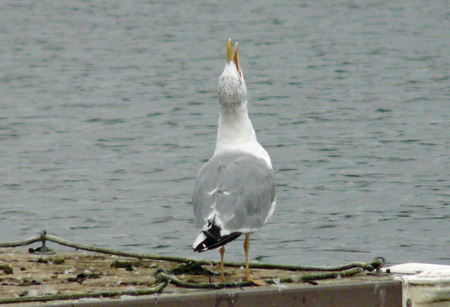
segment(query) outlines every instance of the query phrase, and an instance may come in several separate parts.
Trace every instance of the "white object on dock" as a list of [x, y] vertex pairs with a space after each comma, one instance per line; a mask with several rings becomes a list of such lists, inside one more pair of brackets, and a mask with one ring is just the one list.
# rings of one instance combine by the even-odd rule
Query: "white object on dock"
[[395, 274], [400, 274], [395, 279], [401, 280], [403, 284], [403, 292], [402, 305], [405, 307], [450, 307], [450, 265], [441, 265], [418, 263], [407, 263], [386, 268], [383, 270]]

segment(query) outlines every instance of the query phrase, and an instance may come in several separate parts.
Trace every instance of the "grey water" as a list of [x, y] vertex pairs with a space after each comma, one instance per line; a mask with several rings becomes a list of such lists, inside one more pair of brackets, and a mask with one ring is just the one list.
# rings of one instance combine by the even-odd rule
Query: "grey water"
[[[255, 261], [308, 265], [337, 264], [353, 261], [368, 261], [377, 256], [384, 256], [389, 263], [420, 262], [449, 264], [450, 258], [450, 6], [448, 1], [195, 1], [7, 1], [0, 1], [0, 242], [20, 240], [36, 235], [42, 230], [75, 242], [136, 252], [214, 259], [219, 259], [218, 251], [194, 255], [191, 245], [196, 235], [191, 199], [195, 177], [199, 168], [213, 154], [218, 113], [216, 84], [225, 64], [226, 42], [229, 37], [240, 42], [240, 58], [249, 94], [249, 112], [259, 140], [271, 155], [277, 182], [277, 208], [271, 220], [251, 237], [250, 258]], [[243, 261], [242, 238], [227, 246], [226, 261]]]

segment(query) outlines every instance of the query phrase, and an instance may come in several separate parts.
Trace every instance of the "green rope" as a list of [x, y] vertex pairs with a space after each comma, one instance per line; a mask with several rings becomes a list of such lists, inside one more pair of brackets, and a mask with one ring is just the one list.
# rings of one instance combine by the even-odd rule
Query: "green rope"
[[[231, 288], [244, 287], [253, 286], [252, 282], [247, 281], [235, 282], [208, 283], [186, 282], [179, 279], [173, 275], [167, 273], [166, 269], [160, 268], [156, 271], [155, 276], [156, 280], [160, 282], [169, 282], [179, 287], [187, 288], [204, 289], [214, 289]], [[355, 268], [347, 269], [340, 272], [321, 273], [304, 276], [295, 277], [281, 278], [277, 281], [273, 279], [269, 279], [263, 280], [269, 284], [285, 283], [308, 282], [312, 282], [316, 280], [320, 280], [341, 278], [350, 277], [361, 273], [365, 270], [359, 266]]]
[[[32, 244], [32, 243], [50, 241], [65, 246], [77, 249], [100, 253], [135, 258], [179, 262], [194, 262], [202, 264], [219, 264], [220, 262], [216, 260], [205, 260], [190, 258], [167, 256], [138, 253], [134, 253], [93, 246], [84, 245], [72, 242], [52, 235], [48, 235], [44, 230], [41, 234], [25, 240], [13, 242], [0, 243], [0, 248], [5, 247], [15, 247]], [[370, 271], [380, 268], [384, 265], [385, 261], [382, 257], [378, 257], [370, 262], [357, 262], [336, 266], [303, 266], [291, 265], [273, 264], [251, 263], [248, 265], [252, 268], [261, 269], [275, 269], [297, 271], [340, 271], [352, 268], [359, 267], [365, 270]], [[232, 262], [225, 262], [224, 265], [230, 267], [241, 267], [245, 265], [244, 263]]]
[[364, 272], [364, 269], [360, 267], [354, 267], [356, 268], [347, 269], [340, 272], [319, 273], [310, 275], [302, 276], [298, 278], [294, 277], [282, 278], [280, 280], [281, 283], [285, 283], [306, 282], [312, 282], [317, 280], [321, 280], [341, 278], [350, 277], [358, 274]]
[[155, 277], [158, 282], [169, 282], [177, 286], [185, 288], [206, 289], [215, 289], [228, 288], [243, 287], [250, 286], [253, 284], [247, 281], [239, 282], [232, 282], [210, 283], [206, 283], [186, 282], [179, 279], [173, 275], [167, 273], [167, 272], [164, 268], [160, 268], [155, 272]]
[[[25, 302], [39, 302], [87, 298], [108, 297], [112, 297], [126, 295], [138, 296], [159, 293], [170, 283], [182, 288], [209, 289], [215, 289], [245, 287], [254, 285], [249, 281], [209, 283], [186, 282], [179, 279], [175, 276], [167, 273], [166, 269], [160, 268], [155, 273], [156, 280], [160, 283], [153, 288], [141, 290], [123, 291], [109, 291], [89, 293], [61, 294], [49, 295], [30, 297], [24, 297], [0, 299], [0, 304], [18, 303]], [[269, 284], [291, 283], [302, 282], [313, 282], [317, 280], [331, 279], [349, 277], [367, 271], [372, 271], [381, 268], [385, 264], [385, 260], [381, 257], [377, 257], [370, 262], [357, 262], [336, 266], [302, 266], [270, 264], [250, 264], [250, 268], [263, 269], [274, 269], [296, 271], [310, 271], [323, 272], [302, 276], [297, 276], [274, 279], [266, 279], [265, 282]], [[190, 258], [176, 257], [127, 252], [75, 243], [46, 233], [46, 231], [42, 231], [41, 234], [25, 240], [13, 242], [0, 243], [0, 248], [24, 246], [37, 242], [42, 242], [42, 247], [36, 250], [45, 249], [45, 241], [50, 241], [65, 246], [77, 249], [106, 254], [135, 258], [167, 261], [187, 263], [190, 262], [200, 264], [220, 263], [217, 261], [201, 260]], [[243, 267], [244, 263], [227, 262], [223, 264], [230, 267]]]
[[28, 245], [32, 244], [36, 242], [40, 242], [41, 240], [41, 235], [39, 235], [28, 239], [20, 241], [16, 241], [10, 242], [0, 243], [0, 248], [16, 247]]
[[19, 297], [12, 298], [0, 299], [0, 304], [24, 303], [29, 302], [43, 302], [61, 300], [74, 300], [88, 298], [114, 297], [125, 295], [135, 296], [156, 294], [162, 292], [165, 287], [167, 286], [168, 282], [160, 282], [159, 284], [152, 288], [140, 290], [116, 291], [108, 291], [88, 293], [59, 294], [41, 296]]
[[273, 269], [278, 269], [294, 271], [341, 271], [350, 269], [358, 267], [368, 271], [372, 271], [383, 267], [385, 263], [385, 259], [381, 257], [376, 257], [370, 262], [354, 262], [342, 265], [334, 266], [301, 266], [291, 265], [269, 264], [254, 264], [249, 266], [254, 268]]

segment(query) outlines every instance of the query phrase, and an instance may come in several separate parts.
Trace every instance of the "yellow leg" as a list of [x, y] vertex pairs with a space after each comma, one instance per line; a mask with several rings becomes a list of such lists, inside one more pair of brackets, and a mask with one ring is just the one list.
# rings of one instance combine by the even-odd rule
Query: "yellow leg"
[[247, 234], [245, 240], [244, 244], [245, 258], [245, 276], [244, 280], [252, 282], [253, 284], [258, 286], [262, 286], [266, 285], [266, 282], [263, 280], [257, 280], [253, 279], [250, 275], [249, 264], [249, 247], [250, 245], [249, 240], [250, 234]]
[[224, 259], [225, 249], [223, 245], [219, 250], [221, 257], [221, 271], [220, 282], [224, 282], [225, 281], [224, 274]]
[[248, 255], [249, 249], [249, 245], [250, 247], [249, 240], [249, 234], [247, 234], [245, 240], [244, 244], [245, 258], [245, 279], [243, 280], [250, 281], [252, 280], [250, 275], [249, 268], [249, 253]]

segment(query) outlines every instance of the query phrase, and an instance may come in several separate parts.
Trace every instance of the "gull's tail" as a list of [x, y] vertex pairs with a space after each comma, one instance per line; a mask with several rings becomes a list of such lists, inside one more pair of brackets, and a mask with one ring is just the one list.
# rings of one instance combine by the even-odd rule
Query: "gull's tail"
[[213, 224], [209, 229], [201, 232], [197, 237], [193, 244], [193, 248], [195, 252], [202, 252], [220, 247], [238, 238], [242, 233], [240, 232], [236, 232], [223, 236], [221, 236], [219, 227]]

